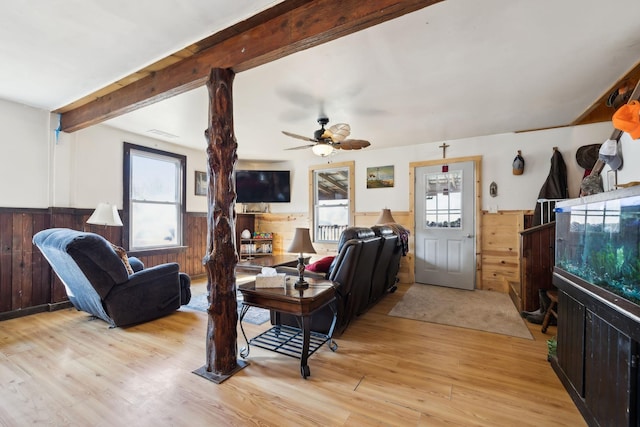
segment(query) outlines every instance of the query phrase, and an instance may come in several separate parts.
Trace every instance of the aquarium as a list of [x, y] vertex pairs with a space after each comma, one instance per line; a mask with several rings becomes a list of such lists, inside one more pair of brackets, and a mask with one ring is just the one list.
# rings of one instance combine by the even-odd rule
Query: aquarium
[[575, 275], [586, 281], [611, 292], [636, 304], [640, 304], [640, 186], [612, 191], [585, 197], [558, 202], [556, 206], [556, 267]]

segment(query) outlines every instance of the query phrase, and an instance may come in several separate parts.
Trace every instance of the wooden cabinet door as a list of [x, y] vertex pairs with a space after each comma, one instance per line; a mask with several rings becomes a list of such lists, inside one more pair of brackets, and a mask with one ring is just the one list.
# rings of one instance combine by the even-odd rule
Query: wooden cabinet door
[[522, 310], [527, 311], [534, 311], [540, 307], [539, 294], [540, 289], [553, 289], [552, 280], [553, 267], [555, 262], [555, 222], [552, 222], [531, 228], [521, 232], [521, 240], [520, 244], [521, 258], [521, 290]]
[[558, 363], [575, 389], [579, 396], [584, 397], [584, 336], [585, 306], [561, 290], [558, 294], [558, 316], [557, 339], [558, 343], [557, 348], [557, 355]]
[[636, 405], [631, 405], [631, 360], [635, 355], [635, 343], [627, 336], [591, 311], [587, 309], [585, 325], [585, 372], [584, 395], [585, 402], [595, 420], [602, 426], [630, 426], [630, 416], [635, 416]]

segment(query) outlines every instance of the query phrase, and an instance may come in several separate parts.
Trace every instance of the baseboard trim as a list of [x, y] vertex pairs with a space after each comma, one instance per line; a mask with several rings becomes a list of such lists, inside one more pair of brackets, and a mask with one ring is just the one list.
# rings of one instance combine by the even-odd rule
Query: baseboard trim
[[72, 303], [69, 301], [63, 301], [63, 302], [44, 304], [36, 306], [0, 313], [0, 321], [12, 319], [34, 314], [45, 312], [50, 312], [68, 308], [73, 307]]

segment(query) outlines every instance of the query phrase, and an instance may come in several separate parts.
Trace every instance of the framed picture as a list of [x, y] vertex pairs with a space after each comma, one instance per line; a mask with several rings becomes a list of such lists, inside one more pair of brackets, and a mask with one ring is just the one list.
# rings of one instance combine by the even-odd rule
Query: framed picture
[[208, 185], [207, 180], [207, 176], [206, 172], [199, 171], [195, 171], [195, 195], [202, 196], [207, 196], [207, 189]]
[[393, 164], [388, 166], [372, 167], [367, 167], [367, 188], [377, 188], [394, 187], [394, 168]]

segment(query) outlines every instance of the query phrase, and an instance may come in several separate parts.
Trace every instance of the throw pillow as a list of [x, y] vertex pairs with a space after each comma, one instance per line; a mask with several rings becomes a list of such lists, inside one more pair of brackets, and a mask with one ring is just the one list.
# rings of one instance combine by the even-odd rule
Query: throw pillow
[[332, 262], [335, 256], [328, 256], [306, 266], [306, 270], [313, 271], [311, 272], [327, 273]]
[[118, 255], [122, 261], [129, 275], [135, 274], [128, 260], [128, 256], [125, 249], [116, 245], [112, 244], [111, 244], [113, 249]]

